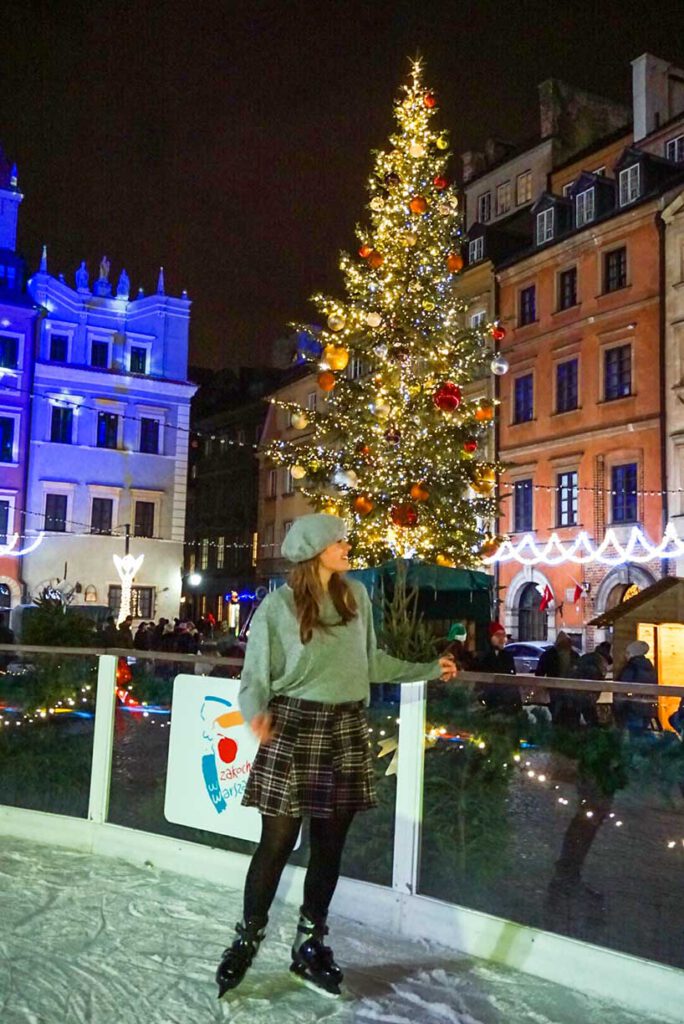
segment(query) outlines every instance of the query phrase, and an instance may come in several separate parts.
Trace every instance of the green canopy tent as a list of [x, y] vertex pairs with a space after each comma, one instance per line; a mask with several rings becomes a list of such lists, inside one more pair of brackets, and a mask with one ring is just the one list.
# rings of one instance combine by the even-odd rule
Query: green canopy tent
[[[401, 560], [401, 564], [406, 567], [408, 588], [418, 588], [418, 610], [428, 621], [443, 620], [471, 620], [479, 627], [490, 621], [494, 581], [493, 577], [481, 571], [458, 568], [452, 568], [411, 560]], [[382, 585], [391, 593], [400, 560], [393, 560], [374, 567], [349, 571], [349, 575], [363, 583], [372, 598], [377, 597]]]

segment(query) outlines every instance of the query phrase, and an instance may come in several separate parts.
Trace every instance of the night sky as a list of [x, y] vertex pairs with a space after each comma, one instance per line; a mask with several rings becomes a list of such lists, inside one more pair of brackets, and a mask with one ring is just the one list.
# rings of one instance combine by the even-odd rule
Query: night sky
[[33, 271], [46, 241], [51, 273], [64, 272], [70, 284], [80, 259], [87, 258], [92, 281], [103, 253], [111, 258], [113, 286], [125, 265], [134, 288], [154, 289], [159, 265], [165, 266], [167, 291], [176, 295], [185, 287], [193, 300], [191, 361], [215, 367], [268, 360], [273, 341], [288, 332], [288, 322], [314, 315], [307, 298], [316, 290], [339, 292], [338, 250], [354, 246], [353, 226], [362, 217], [371, 148], [383, 146], [393, 126], [392, 104], [409, 69], [408, 58], [420, 51], [427, 64], [427, 82], [440, 96], [441, 124], [451, 129], [454, 152], [479, 146], [489, 134], [515, 141], [535, 134], [538, 124], [536, 84], [552, 75], [629, 104], [632, 59], [646, 50], [683, 66], [682, 1], [643, 6], [620, 0], [540, 3], [535, 0], [445, 0], [441, 3], [374, 0], [194, 3], [171, 0], [148, 3], [14, 0], [0, 14], [0, 143], [19, 166], [22, 205], [19, 244]]

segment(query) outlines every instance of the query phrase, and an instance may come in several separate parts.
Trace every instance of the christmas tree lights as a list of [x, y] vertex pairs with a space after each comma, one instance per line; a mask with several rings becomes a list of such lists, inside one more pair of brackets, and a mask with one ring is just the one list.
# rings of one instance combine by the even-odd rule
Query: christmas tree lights
[[[290, 402], [277, 402], [291, 412], [291, 427], [307, 433], [274, 441], [267, 452], [274, 463], [288, 467], [315, 508], [341, 515], [348, 521], [357, 564], [376, 564], [394, 556], [411, 556], [445, 565], [476, 565], [482, 560], [485, 525], [496, 515], [495, 485], [498, 466], [480, 458], [495, 415], [495, 403], [487, 398], [488, 378], [504, 331], [495, 324], [466, 327], [467, 303], [455, 294], [454, 281], [463, 266], [461, 221], [456, 191], [446, 174], [450, 148], [447, 135], [432, 124], [438, 111], [437, 97], [423, 85], [421, 62], [415, 62], [402, 99], [395, 104], [397, 127], [386, 150], [377, 152], [368, 184], [369, 224], [357, 228], [359, 252], [340, 256], [346, 294], [342, 300], [319, 294], [312, 299], [323, 318], [323, 327], [312, 329], [316, 338], [308, 355], [323, 399], [315, 411]], [[504, 362], [498, 361], [495, 372], [504, 372]]]

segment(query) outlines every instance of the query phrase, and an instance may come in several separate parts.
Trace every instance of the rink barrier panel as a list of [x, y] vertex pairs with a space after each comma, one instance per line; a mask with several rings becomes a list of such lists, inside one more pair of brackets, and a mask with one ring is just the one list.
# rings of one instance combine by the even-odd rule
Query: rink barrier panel
[[[335, 897], [335, 912], [353, 921], [411, 939], [431, 941], [462, 954], [481, 958], [635, 1010], [680, 1022], [684, 988], [684, 970], [542, 930], [426, 896], [417, 895], [420, 861], [427, 683], [419, 682], [401, 685], [400, 720], [392, 888], [342, 876]], [[158, 661], [189, 662], [195, 667], [231, 664], [229, 659], [152, 653], [124, 650], [62, 649], [0, 645], [0, 652], [99, 655], [88, 820], [0, 805], [0, 823], [3, 833], [43, 843], [47, 842], [99, 856], [117, 857], [136, 864], [180, 873], [232, 887], [242, 886], [249, 863], [249, 856], [107, 823], [111, 779], [115, 713], [116, 659], [127, 656]], [[516, 684], [596, 692], [597, 682], [516, 676]], [[293, 906], [300, 903], [304, 868], [288, 865], [278, 897]], [[684, 696], [684, 687], [630, 684], [630, 692], [638, 696]], [[461, 674], [464, 682], [510, 685], [511, 676], [471, 672]], [[601, 691], [624, 692], [624, 685], [601, 680]]]

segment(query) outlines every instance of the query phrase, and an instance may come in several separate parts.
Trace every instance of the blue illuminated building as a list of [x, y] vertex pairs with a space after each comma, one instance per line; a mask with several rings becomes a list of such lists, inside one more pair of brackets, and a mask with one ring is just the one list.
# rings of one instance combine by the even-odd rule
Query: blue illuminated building
[[39, 268], [29, 281], [30, 296], [44, 312], [37, 335], [27, 499], [27, 536], [45, 532], [41, 545], [25, 559], [24, 573], [29, 599], [48, 582], [61, 582], [76, 602], [110, 606], [116, 613], [122, 591], [112, 555], [124, 555], [128, 542], [132, 556], [146, 556], [133, 584], [132, 614], [138, 619], [178, 616], [183, 555], [190, 400], [196, 388], [187, 381], [188, 336], [191, 304], [186, 294], [176, 298], [166, 294], [162, 269], [154, 293], [130, 295], [130, 281], [124, 268], [119, 270], [115, 289], [110, 282], [110, 261], [104, 256], [93, 279], [84, 261], [76, 271], [72, 283], [50, 273], [45, 249]]
[[[26, 269], [24, 260], [16, 249], [18, 214], [23, 197], [19, 190], [17, 170], [6, 158], [0, 148], [0, 545], [12, 544], [12, 538], [16, 536], [15, 552], [21, 549], [25, 506], [33, 343], [38, 319], [36, 305], [26, 292]], [[21, 558], [6, 556], [0, 558], [0, 609], [10, 608], [22, 601]]]

